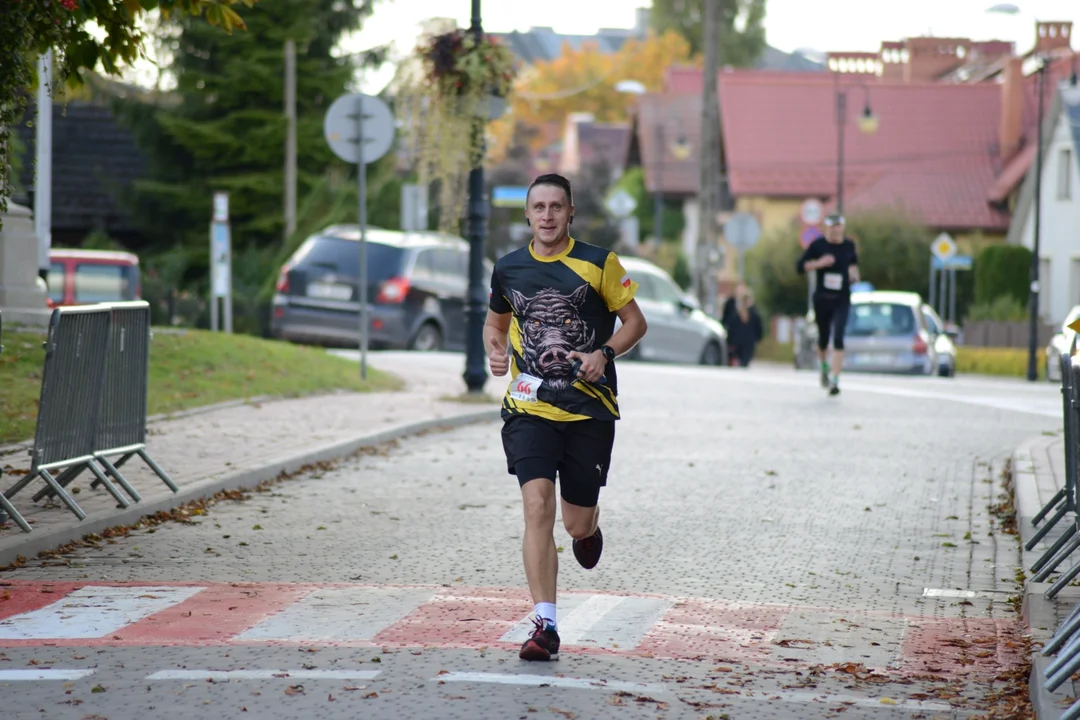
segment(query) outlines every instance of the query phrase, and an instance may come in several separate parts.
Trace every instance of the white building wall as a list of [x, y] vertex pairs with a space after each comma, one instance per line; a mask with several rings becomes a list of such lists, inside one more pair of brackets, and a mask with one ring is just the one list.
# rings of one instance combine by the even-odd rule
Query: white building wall
[[[1077, 159], [1080, 149], [1075, 146], [1071, 130], [1063, 113], [1059, 119], [1043, 163], [1042, 174], [1042, 200], [1040, 238], [1040, 314], [1043, 321], [1055, 325], [1060, 324], [1073, 306], [1080, 303], [1080, 164]], [[1033, 248], [1035, 204], [1026, 218], [1022, 244], [1029, 249]], [[1059, 173], [1063, 170], [1069, 174], [1069, 197], [1059, 197]], [[1063, 167], [1062, 150], [1069, 150], [1068, 165]]]

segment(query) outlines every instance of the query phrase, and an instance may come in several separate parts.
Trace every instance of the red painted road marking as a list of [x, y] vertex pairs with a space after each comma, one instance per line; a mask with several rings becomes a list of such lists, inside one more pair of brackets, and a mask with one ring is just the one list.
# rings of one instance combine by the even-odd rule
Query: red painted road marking
[[[18, 623], [12, 619], [61, 602], [69, 593], [86, 586], [138, 588], [165, 587], [198, 587], [204, 589], [166, 609], [132, 623], [104, 637], [80, 638], [0, 639], [0, 647], [43, 646], [133, 646], [312, 645], [352, 647], [513, 648], [517, 645], [501, 639], [532, 612], [527, 590], [518, 588], [410, 587], [431, 592], [431, 597], [403, 616], [392, 619], [368, 640], [305, 641], [316, 628], [325, 637], [325, 622], [317, 628], [299, 626], [318, 621], [317, 617], [302, 621], [294, 631], [272, 640], [239, 639], [245, 632], [267, 620], [277, 618], [320, 589], [343, 588], [360, 598], [367, 588], [376, 602], [388, 587], [343, 584], [234, 583], [48, 583], [16, 580], [0, 586], [0, 628]], [[601, 616], [591, 632], [607, 645], [568, 643], [568, 652], [602, 653], [664, 658], [794, 666], [774, 652], [777, 634], [791, 613], [826, 610], [791, 606], [735, 604], [714, 600], [574, 591], [573, 595], [665, 599], [663, 616], [647, 618], [640, 627], [610, 626]], [[1021, 624], [1014, 619], [899, 617], [885, 613], [851, 613], [851, 617], [890, 618], [903, 636], [891, 638], [900, 650], [890, 671], [909, 674], [992, 674], [1018, 665], [1022, 659]], [[359, 618], [372, 603], [356, 602], [348, 608], [327, 608], [332, 615], [355, 612]], [[813, 664], [813, 646], [805, 648], [803, 664]], [[859, 647], [851, 648], [851, 662], [860, 663]], [[593, 602], [595, 607], [620, 604]], [[878, 635], [865, 642], [884, 640]], [[621, 643], [619, 633], [631, 640]]]

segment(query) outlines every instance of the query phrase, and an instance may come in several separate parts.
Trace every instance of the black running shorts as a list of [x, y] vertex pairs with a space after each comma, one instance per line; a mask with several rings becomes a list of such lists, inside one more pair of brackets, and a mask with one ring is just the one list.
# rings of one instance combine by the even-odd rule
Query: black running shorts
[[541, 478], [555, 481], [557, 472], [561, 496], [568, 503], [583, 507], [593, 507], [597, 504], [601, 486], [605, 486], [615, 437], [615, 421], [591, 420], [560, 422], [523, 414], [507, 418], [502, 429], [502, 437], [509, 473], [518, 477], [519, 485]]
[[818, 346], [821, 351], [828, 348], [831, 335], [834, 350], [843, 351], [845, 347], [845, 331], [850, 309], [850, 305], [848, 299], [829, 299], [815, 298], [814, 303], [815, 320], [818, 330]]

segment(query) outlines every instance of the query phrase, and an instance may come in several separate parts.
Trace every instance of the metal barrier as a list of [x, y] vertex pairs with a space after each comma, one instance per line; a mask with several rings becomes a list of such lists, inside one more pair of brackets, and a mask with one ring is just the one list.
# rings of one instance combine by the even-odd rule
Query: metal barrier
[[[99, 479], [121, 507], [128, 507], [128, 502], [111, 483], [94, 461], [94, 446], [101, 409], [108, 350], [110, 315], [109, 308], [101, 306], [56, 308], [50, 319], [32, 457], [31, 472], [3, 494], [9, 500], [36, 479], [41, 477], [48, 486], [81, 521], [86, 515], [51, 472], [65, 467], [61, 477], [69, 480], [87, 468]], [[17, 510], [12, 516], [25, 532], [31, 532], [31, 527]]]
[[[15, 510], [8, 499], [0, 493], [0, 525], [6, 523], [10, 517], [13, 517]], [[0, 354], [2, 354], [4, 349], [2, 342], [2, 313], [0, 313]], [[0, 466], [0, 476], [3, 476], [3, 470]]]
[[[122, 475], [118, 469], [137, 454], [173, 493], [180, 490], [164, 470], [156, 463], [146, 450], [151, 329], [150, 305], [144, 301], [111, 304], [112, 316], [109, 350], [103, 405], [95, 447], [95, 457], [134, 500], [138, 502], [142, 499]], [[101, 485], [100, 480], [95, 480], [90, 487]], [[120, 456], [114, 464], [109, 458]]]
[[1080, 428], [1077, 423], [1076, 410], [1077, 393], [1080, 388], [1073, 371], [1073, 363], [1069, 354], [1062, 354], [1061, 361], [1064, 442], [1065, 446], [1065, 481], [1063, 486], [1032, 520], [1032, 525], [1038, 525], [1053, 507], [1057, 506], [1056, 513], [1029, 540], [1024, 549], [1031, 551], [1059, 521], [1072, 513], [1073, 521], [1065, 531], [1031, 568], [1034, 573], [1033, 579], [1037, 582], [1043, 582], [1066, 557], [1080, 547], [1080, 537], [1076, 514], [1077, 508], [1076, 476], [1077, 460], [1076, 445]]
[[[1080, 548], [1080, 518], [1076, 517], [1076, 496], [1078, 480], [1080, 476], [1080, 358], [1075, 358], [1077, 343], [1075, 337], [1070, 350], [1062, 359], [1062, 375], [1065, 469], [1065, 486], [1050, 505], [1058, 504], [1058, 510], [1050, 524], [1065, 516], [1062, 509], [1074, 515], [1071, 525], [1038, 562], [1034, 581], [1044, 581], [1070, 555]], [[1058, 656], [1045, 668], [1045, 687], [1050, 692], [1054, 692], [1080, 669], [1080, 604], [1077, 604], [1057, 629], [1041, 653], [1045, 657]], [[1080, 561], [1058, 577], [1045, 594], [1047, 598], [1053, 598], [1080, 574]], [[1061, 716], [1061, 720], [1080, 720], [1080, 701], [1075, 701]], [[1039, 519], [1048, 514], [1044, 508]], [[1029, 551], [1034, 542], [1027, 545]]]

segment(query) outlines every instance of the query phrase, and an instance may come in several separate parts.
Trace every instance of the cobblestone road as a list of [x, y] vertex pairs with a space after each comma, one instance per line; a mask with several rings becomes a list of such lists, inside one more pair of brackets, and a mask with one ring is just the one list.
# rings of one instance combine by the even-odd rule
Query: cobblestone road
[[[628, 365], [623, 372], [623, 410], [610, 482], [601, 499], [606, 553], [593, 572], [577, 567], [561, 529], [560, 622], [565, 645], [560, 663], [527, 666], [515, 657], [524, 618], [530, 609], [518, 554], [522, 527], [516, 481], [505, 473], [496, 424], [419, 437], [279, 485], [244, 502], [221, 504], [189, 525], [165, 525], [0, 576], [0, 709], [4, 718], [162, 717], [430, 717], [945, 718], [974, 716], [995, 688], [994, 678], [1020, 663], [1021, 629], [1007, 599], [1016, 592], [1017, 542], [1001, 532], [988, 509], [998, 498], [1004, 460], [1019, 442], [1059, 426], [1060, 399], [1053, 388], [987, 380], [851, 377], [839, 398], [826, 398], [809, 375], [764, 366], [748, 372]], [[459, 359], [386, 356], [374, 361], [430, 363], [429, 381], [458, 368]]]

